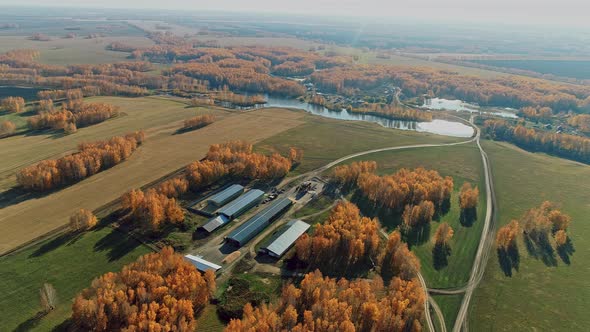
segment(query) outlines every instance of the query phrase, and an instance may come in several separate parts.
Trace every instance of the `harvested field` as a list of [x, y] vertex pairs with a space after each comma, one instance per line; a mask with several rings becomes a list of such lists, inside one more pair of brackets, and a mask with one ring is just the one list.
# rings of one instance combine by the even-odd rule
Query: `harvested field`
[[226, 117], [202, 129], [178, 135], [172, 135], [179, 125], [165, 125], [147, 130], [147, 141], [130, 159], [110, 169], [62, 190], [41, 198], [29, 200], [4, 208], [0, 217], [0, 227], [3, 231], [0, 237], [0, 253], [32, 240], [66, 224], [70, 215], [78, 208], [96, 209], [116, 199], [129, 189], [139, 187], [164, 176], [195, 160], [202, 159], [211, 144], [240, 139], [256, 142], [301, 124], [305, 113], [279, 109], [265, 109]]
[[[56, 132], [33, 133], [11, 137], [0, 140], [0, 150], [3, 156], [0, 160], [0, 190], [7, 190], [16, 184], [14, 175], [19, 169], [44, 159], [54, 158], [73, 152], [79, 143], [106, 139], [115, 136], [138, 130], [144, 130], [177, 129], [181, 127], [183, 120], [199, 114], [210, 113], [214, 111], [206, 108], [187, 108], [186, 104], [173, 100], [155, 97], [131, 98], [109, 97], [86, 98], [87, 101], [109, 103], [120, 107], [120, 116], [98, 124], [81, 129], [75, 134], [66, 136]], [[215, 113], [219, 119], [230, 112], [219, 111]]]

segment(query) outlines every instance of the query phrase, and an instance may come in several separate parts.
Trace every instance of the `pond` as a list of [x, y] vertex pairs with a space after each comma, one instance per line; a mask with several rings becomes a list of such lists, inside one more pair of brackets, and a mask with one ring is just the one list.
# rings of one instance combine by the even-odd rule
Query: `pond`
[[296, 99], [290, 99], [278, 97], [266, 96], [267, 100], [266, 104], [259, 106], [264, 107], [297, 108], [302, 109], [309, 113], [323, 117], [348, 121], [361, 121], [377, 123], [385, 127], [403, 130], [409, 130], [421, 132], [426, 132], [441, 135], [459, 137], [471, 137], [474, 132], [472, 127], [463, 123], [437, 119], [430, 122], [424, 122], [396, 120], [374, 115], [352, 113], [346, 110], [338, 111], [329, 110], [324, 107], [307, 103]]
[[519, 118], [515, 113], [517, 111], [509, 108], [486, 108], [485, 110], [481, 109], [479, 105], [468, 103], [461, 100], [451, 100], [440, 98], [427, 98], [421, 107], [426, 109], [435, 110], [448, 110], [460, 112], [460, 111], [464, 111], [472, 113], [482, 113], [507, 118]]
[[10, 96], [17, 97], [22, 97], [27, 101], [31, 101], [37, 99], [37, 93], [44, 89], [24, 87], [6, 86], [0, 86], [0, 99], [5, 98]]

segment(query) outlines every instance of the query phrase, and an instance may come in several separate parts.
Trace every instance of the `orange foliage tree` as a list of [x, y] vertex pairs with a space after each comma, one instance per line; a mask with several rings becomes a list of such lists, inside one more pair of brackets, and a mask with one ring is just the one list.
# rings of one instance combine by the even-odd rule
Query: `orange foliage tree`
[[184, 221], [184, 213], [182, 209], [174, 198], [170, 198], [165, 195], [160, 193], [154, 189], [150, 189], [145, 192], [138, 190], [132, 190], [121, 197], [122, 207], [129, 211], [132, 219], [139, 222], [143, 230], [150, 233], [156, 233], [161, 230], [163, 223], [179, 224]]
[[89, 288], [85, 289], [77, 295], [72, 306], [72, 316], [73, 326], [76, 330], [99, 331], [132, 330], [155, 331], [194, 331], [196, 327], [195, 315], [206, 305], [215, 289], [215, 278], [211, 270], [202, 275], [192, 264], [184, 260], [183, 256], [175, 253], [172, 248], [166, 247], [159, 253], [153, 253], [142, 256], [137, 261], [126, 266], [118, 273], [109, 272], [94, 280]]
[[191, 130], [201, 128], [206, 126], [214, 122], [215, 121], [215, 117], [214, 116], [209, 114], [204, 114], [206, 115], [199, 115], [186, 120], [185, 120], [183, 125], [182, 130]]
[[8, 97], [1, 100], [0, 107], [11, 113], [18, 113], [24, 111], [25, 107], [25, 100], [21, 97]]
[[368, 173], [373, 173], [377, 169], [377, 165], [375, 161], [362, 161], [358, 162], [354, 162], [349, 165], [338, 166], [334, 168], [333, 177], [336, 182], [345, 186], [357, 185], [356, 184], [361, 174]]
[[406, 205], [406, 206], [402, 215], [403, 225], [403, 229], [410, 230], [423, 227], [431, 222], [435, 212], [435, 206], [431, 201], [425, 200], [416, 205]]
[[362, 279], [351, 281], [344, 279], [337, 280], [325, 277], [317, 270], [305, 275], [299, 287], [290, 284], [284, 288], [278, 303], [270, 306], [262, 305], [255, 309], [249, 304], [245, 305], [243, 318], [239, 320], [232, 320], [224, 331], [228, 332], [265, 331], [291, 331], [295, 332], [312, 331], [384, 331], [421, 331], [425, 296], [417, 279], [405, 280], [395, 277], [388, 287], [384, 287], [382, 282], [378, 276], [371, 280]]
[[515, 249], [517, 246], [517, 240], [518, 236], [523, 232], [517, 220], [512, 220], [510, 223], [500, 228], [497, 233], [496, 240], [496, 245], [498, 249], [506, 251]]
[[513, 268], [514, 269], [518, 270], [520, 258], [517, 242], [518, 236], [523, 232], [517, 220], [512, 220], [510, 223], [500, 228], [496, 236], [497, 253], [500, 266], [506, 276], [511, 276]]
[[388, 281], [397, 276], [398, 277], [407, 280], [414, 278], [420, 272], [420, 264], [419, 260], [408, 248], [406, 243], [402, 242], [401, 235], [398, 231], [394, 231], [389, 236], [385, 247], [379, 255], [378, 260], [379, 271], [384, 280]]
[[87, 230], [93, 227], [97, 224], [97, 218], [92, 212], [85, 209], [79, 209], [75, 214], [70, 217], [70, 221], [69, 226], [72, 231], [80, 231]]
[[448, 265], [448, 256], [450, 256], [451, 250], [449, 242], [453, 236], [454, 232], [448, 223], [444, 222], [437, 229], [433, 237], [434, 245], [432, 250], [433, 258], [433, 262], [434, 268], [438, 270], [443, 268]]
[[460, 216], [460, 221], [463, 226], [470, 226], [474, 223], [477, 218], [477, 206], [479, 198], [479, 192], [478, 187], [472, 187], [469, 182], [465, 182], [462, 186], [459, 195], [459, 204], [461, 209]]
[[582, 132], [586, 134], [590, 134], [590, 114], [581, 114], [579, 115], [575, 115], [568, 119], [568, 124], [578, 129]]
[[332, 210], [328, 219], [324, 224], [316, 226], [312, 236], [305, 234], [297, 240], [295, 246], [298, 259], [314, 267], [318, 267], [334, 269], [335, 273], [345, 273], [349, 270], [356, 270], [354, 266], [360, 266], [370, 264], [371, 260], [375, 262], [379, 254], [380, 239], [379, 234], [379, 225], [378, 220], [360, 216], [360, 211], [354, 204], [347, 202], [339, 202]]
[[433, 203], [436, 209], [444, 208], [444, 205], [449, 203], [450, 197], [453, 190], [453, 181], [451, 177], [442, 178], [436, 170], [427, 170], [423, 168], [417, 168], [414, 170], [402, 169], [392, 175], [386, 176], [379, 176], [369, 173], [364, 173], [359, 176], [358, 183], [359, 188], [364, 195], [377, 206], [396, 210], [400, 211], [408, 205], [417, 205], [424, 201], [429, 201]]
[[[49, 128], [54, 129], [64, 129], [69, 125], [73, 124], [77, 127], [83, 127], [102, 122], [118, 115], [118, 107], [109, 104], [101, 103], [84, 103], [80, 100], [75, 99], [63, 104], [61, 110], [57, 111], [40, 111], [39, 114], [28, 119], [28, 124], [31, 129], [36, 130]], [[45, 109], [51, 105], [44, 105]]]
[[0, 137], [8, 136], [13, 134], [16, 130], [16, 126], [13, 122], [9, 121], [3, 121], [1, 122], [0, 123]]
[[473, 189], [469, 182], [465, 182], [462, 186], [460, 192], [459, 198], [460, 208], [463, 209], [472, 209], [477, 207], [478, 201], [479, 191], [476, 185]]
[[301, 163], [303, 159], [303, 150], [299, 148], [294, 147], [290, 147], [289, 150], [289, 159], [293, 165], [297, 165]]
[[141, 131], [121, 136], [114, 137], [108, 140], [89, 143], [81, 143], [78, 148], [79, 152], [54, 160], [45, 160], [21, 170], [17, 173], [17, 182], [27, 190], [44, 191], [53, 189], [76, 182], [93, 175], [103, 170], [111, 167], [127, 159], [137, 148], [144, 140], [144, 133]]

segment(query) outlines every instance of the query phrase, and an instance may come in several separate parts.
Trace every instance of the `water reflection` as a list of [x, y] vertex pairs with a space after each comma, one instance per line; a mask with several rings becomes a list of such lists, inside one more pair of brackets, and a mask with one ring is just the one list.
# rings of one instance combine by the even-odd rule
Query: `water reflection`
[[420, 107], [432, 110], [439, 110], [464, 111], [472, 113], [481, 113], [485, 114], [498, 116], [506, 118], [519, 118], [515, 113], [517, 111], [509, 108], [500, 109], [496, 108], [489, 108], [489, 110], [483, 110], [477, 105], [468, 103], [461, 100], [451, 100], [440, 98], [426, 98], [423, 105]]
[[346, 110], [338, 111], [329, 110], [324, 107], [303, 102], [296, 99], [290, 99], [267, 96], [267, 104], [261, 105], [261, 107], [270, 107], [293, 108], [302, 109], [312, 114], [324, 117], [329, 118], [347, 121], [361, 121], [377, 123], [385, 127], [403, 130], [409, 130], [421, 132], [425, 132], [442, 135], [460, 137], [471, 137], [473, 134], [473, 128], [462, 123], [436, 119], [430, 122], [423, 122], [395, 120], [379, 116], [366, 114], [352, 113]]

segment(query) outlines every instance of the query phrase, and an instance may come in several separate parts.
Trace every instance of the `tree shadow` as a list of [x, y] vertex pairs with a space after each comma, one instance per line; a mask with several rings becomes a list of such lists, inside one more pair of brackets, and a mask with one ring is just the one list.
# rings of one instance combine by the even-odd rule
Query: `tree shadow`
[[404, 240], [407, 244], [410, 250], [414, 245], [420, 245], [426, 243], [429, 239], [431, 227], [431, 223], [427, 223], [423, 225], [417, 225], [408, 229], [404, 229], [403, 234]]
[[555, 251], [551, 245], [549, 241], [547, 233], [537, 232], [534, 233], [524, 234], [524, 241], [529, 255], [534, 258], [540, 260], [547, 266], [557, 266], [557, 260], [555, 255]]
[[13, 331], [16, 332], [22, 332], [29, 331], [38, 326], [44, 316], [45, 317], [48, 313], [44, 311], [39, 311], [32, 317], [23, 322], [16, 327]]
[[518, 247], [514, 245], [506, 249], [497, 248], [497, 253], [500, 266], [506, 277], [512, 277], [512, 270], [518, 271], [520, 260], [520, 256], [519, 252]]
[[449, 213], [450, 211], [451, 206], [451, 202], [450, 198], [443, 201], [438, 211], [436, 212], [441, 216], [443, 216]]
[[460, 216], [460, 222], [462, 226], [467, 227], [471, 227], [477, 219], [477, 208], [473, 208], [465, 209], [461, 209]]
[[141, 245], [139, 241], [133, 238], [128, 234], [118, 230], [113, 229], [113, 230], [102, 238], [96, 243], [94, 247], [94, 251], [108, 251], [107, 256], [110, 261], [114, 261], [119, 259], [126, 255]]
[[440, 270], [444, 268], [448, 265], [448, 257], [449, 257], [451, 253], [451, 249], [449, 245], [445, 244], [437, 244], [433, 247], [432, 251], [433, 259], [433, 265], [436, 271]]
[[73, 326], [74, 328], [73, 322], [71, 318], [68, 318], [58, 325], [53, 327], [51, 331], [54, 332], [59, 332], [70, 331], [74, 330]]
[[64, 245], [71, 245], [77, 242], [81, 237], [83, 233], [81, 232], [66, 232], [47, 242], [42, 245], [36, 250], [30, 254], [29, 258], [38, 257], [50, 252]]
[[362, 214], [365, 216], [373, 218], [378, 218], [382, 226], [386, 228], [389, 231], [393, 230], [402, 223], [401, 215], [401, 211], [396, 210], [383, 207], [377, 205], [373, 202], [365, 197], [358, 189], [353, 194], [350, 200], [352, 202], [358, 206]]
[[28, 191], [21, 187], [13, 187], [9, 189], [0, 193], [0, 209], [13, 205], [15, 205], [28, 200], [42, 198], [60, 189], [53, 190], [41, 192], [32, 192]]
[[570, 265], [571, 261], [570, 257], [572, 256], [575, 251], [575, 249], [572, 242], [570, 238], [568, 236], [566, 243], [562, 245], [557, 247], [557, 250], [558, 254], [562, 260], [565, 264]]

